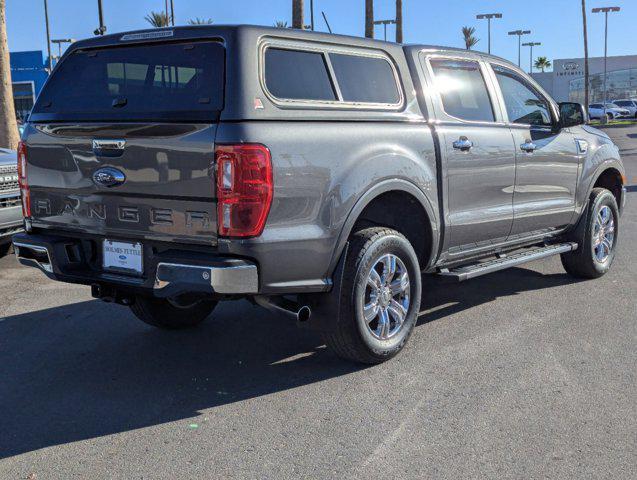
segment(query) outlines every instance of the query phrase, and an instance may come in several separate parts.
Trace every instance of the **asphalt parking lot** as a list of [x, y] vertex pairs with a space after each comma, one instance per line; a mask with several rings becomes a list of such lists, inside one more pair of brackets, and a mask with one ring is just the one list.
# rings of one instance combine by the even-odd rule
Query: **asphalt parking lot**
[[549, 478], [636, 478], [637, 472], [637, 126], [607, 128], [622, 149], [631, 185], [627, 209], [622, 219], [619, 250], [612, 273], [597, 281], [576, 281], [565, 274], [557, 257], [453, 286], [425, 277], [423, 314], [406, 350], [394, 361], [368, 369], [340, 361], [322, 346], [319, 338], [247, 302], [224, 303], [206, 324], [189, 332], [164, 333], [141, 324], [126, 308], [93, 301], [88, 288], [53, 283], [33, 269], [20, 268], [12, 256], [0, 259], [0, 479], [99, 478]]

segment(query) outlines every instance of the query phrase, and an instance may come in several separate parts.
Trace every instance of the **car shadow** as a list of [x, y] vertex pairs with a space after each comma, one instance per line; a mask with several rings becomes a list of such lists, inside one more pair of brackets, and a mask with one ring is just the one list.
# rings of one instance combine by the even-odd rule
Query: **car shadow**
[[[366, 367], [341, 361], [325, 349], [317, 335], [300, 329], [278, 316], [244, 301], [221, 304], [213, 319], [192, 330], [167, 332], [148, 327], [135, 319], [127, 309], [93, 300], [0, 318], [0, 413], [0, 459], [46, 447], [177, 421], [184, 421], [184, 429], [204, 410], [354, 373]], [[447, 306], [421, 317], [419, 324], [432, 321], [503, 296], [570, 283], [573, 279], [565, 275], [543, 275], [530, 270], [515, 269], [485, 277], [454, 287], [426, 276], [423, 312], [442, 304]]]

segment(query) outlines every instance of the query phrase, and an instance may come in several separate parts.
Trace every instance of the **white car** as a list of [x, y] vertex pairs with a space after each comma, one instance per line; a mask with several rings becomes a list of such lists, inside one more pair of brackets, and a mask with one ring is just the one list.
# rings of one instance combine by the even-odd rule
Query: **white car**
[[631, 116], [637, 118], [637, 99], [619, 99], [612, 102], [613, 104], [617, 105], [622, 108], [629, 110]]
[[604, 104], [599, 103], [589, 105], [589, 115], [590, 119], [601, 119], [605, 113], [608, 115], [609, 120], [621, 118], [626, 118], [631, 117], [629, 110], [620, 107], [612, 103], [606, 103], [606, 108], [604, 108]]

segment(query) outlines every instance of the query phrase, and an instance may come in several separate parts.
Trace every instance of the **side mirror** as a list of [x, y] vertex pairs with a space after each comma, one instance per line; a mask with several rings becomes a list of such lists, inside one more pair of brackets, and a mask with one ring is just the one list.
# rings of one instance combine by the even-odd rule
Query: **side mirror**
[[560, 117], [559, 126], [561, 128], [566, 128], [580, 125], [587, 124], [589, 120], [587, 111], [582, 104], [569, 102], [564, 102], [559, 104]]

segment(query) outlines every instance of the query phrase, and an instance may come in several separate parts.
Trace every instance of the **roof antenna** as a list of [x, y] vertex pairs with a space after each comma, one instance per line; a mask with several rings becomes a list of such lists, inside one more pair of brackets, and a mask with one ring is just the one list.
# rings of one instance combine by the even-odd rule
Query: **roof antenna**
[[325, 13], [324, 14], [324, 11], [321, 12], [328, 29], [329, 33], [333, 33], [328, 21]]

